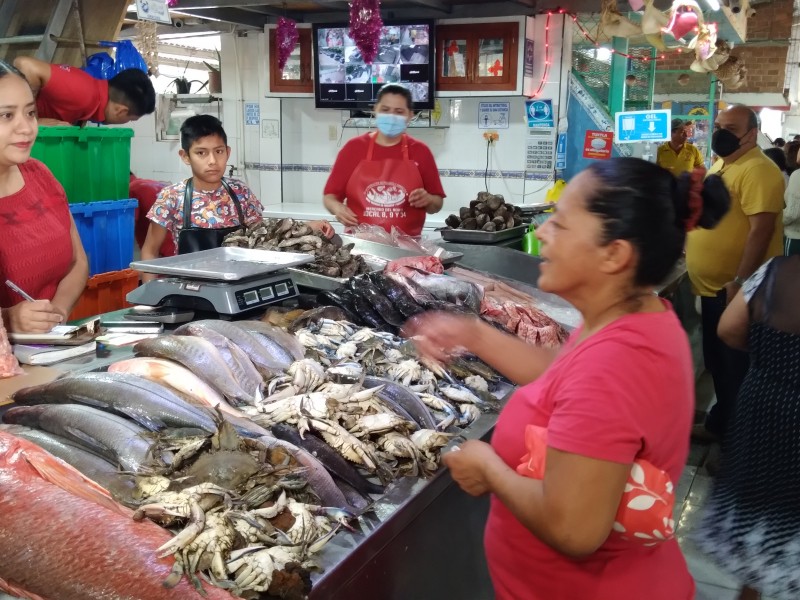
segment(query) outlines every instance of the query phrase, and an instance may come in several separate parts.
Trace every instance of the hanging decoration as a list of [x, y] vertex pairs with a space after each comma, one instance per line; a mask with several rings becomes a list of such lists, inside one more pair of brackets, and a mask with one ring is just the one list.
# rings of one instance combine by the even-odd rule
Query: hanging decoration
[[278, 66], [280, 71], [284, 71], [283, 70], [289, 57], [296, 47], [299, 37], [296, 21], [282, 17], [277, 21], [276, 41], [278, 56]]
[[[596, 47], [599, 48], [605, 47], [593, 37], [580, 22], [576, 13], [570, 12], [565, 12], [572, 19], [574, 23], [586, 40]], [[632, 60], [637, 60], [645, 62], [662, 59], [665, 57], [665, 54], [659, 54], [655, 57], [636, 55], [617, 51], [612, 48], [608, 50], [613, 54], [616, 54]], [[557, 12], [561, 13], [565, 11], [560, 10]], [[682, 50], [678, 49], [678, 53]]]
[[743, 86], [746, 80], [747, 73], [747, 69], [742, 59], [735, 56], [731, 56], [726, 62], [719, 66], [715, 73], [719, 81], [721, 81], [725, 90], [734, 90]]
[[715, 71], [730, 58], [732, 47], [726, 40], [717, 40], [715, 43], [715, 51], [712, 56], [702, 60], [699, 55], [690, 66], [690, 69], [695, 72], [704, 73]]
[[551, 61], [550, 40], [549, 34], [552, 12], [548, 12], [546, 17], [545, 30], [545, 62], [542, 77], [537, 89], [531, 97], [536, 99], [541, 94], [548, 79], [549, 75]]
[[642, 28], [620, 13], [618, 9], [616, 0], [603, 0], [601, 7], [600, 25], [598, 31], [598, 37], [605, 35], [609, 37], [631, 38], [642, 34]]
[[669, 21], [668, 16], [654, 6], [653, 0], [644, 0], [645, 9], [642, 16], [641, 23], [642, 30], [648, 42], [659, 51], [666, 51], [667, 47], [663, 40], [662, 29], [668, 25]]
[[178, 0], [167, 0], [167, 5], [169, 8], [173, 8], [178, 5]]
[[137, 49], [142, 56], [147, 66], [149, 75], [158, 76], [159, 72], [158, 55], [158, 43], [157, 30], [158, 24], [153, 21], [146, 21], [138, 20], [135, 27], [137, 35], [135, 45]]
[[363, 60], [367, 64], [371, 64], [377, 55], [379, 48], [379, 39], [383, 24], [380, 14], [380, 0], [351, 0], [350, 7], [349, 36], [354, 40]]
[[678, 41], [692, 31], [697, 31], [700, 25], [704, 23], [704, 19], [702, 11], [695, 0], [674, 0], [670, 12], [670, 19], [668, 24], [663, 28], [663, 32], [671, 35]]

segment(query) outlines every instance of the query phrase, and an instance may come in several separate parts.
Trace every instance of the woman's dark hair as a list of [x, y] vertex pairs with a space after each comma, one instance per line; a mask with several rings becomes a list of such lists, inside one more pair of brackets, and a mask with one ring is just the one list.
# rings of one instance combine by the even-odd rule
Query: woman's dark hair
[[636, 158], [618, 158], [593, 163], [588, 169], [599, 182], [593, 193], [586, 201], [587, 209], [603, 221], [603, 244], [619, 239], [630, 241], [638, 253], [638, 262], [633, 283], [638, 286], [652, 286], [663, 282], [682, 254], [688, 228], [699, 227], [707, 229], [713, 228], [729, 210], [730, 196], [720, 177], [715, 175], [708, 176], [702, 183], [702, 205], [695, 208], [701, 212], [695, 215], [690, 203], [691, 173], [683, 173], [677, 178], [665, 169], [655, 164]]
[[783, 172], [787, 172], [787, 161], [786, 154], [781, 148], [775, 147], [764, 150], [764, 154], [772, 160], [779, 168]]
[[190, 117], [185, 120], [180, 129], [181, 137], [181, 146], [184, 151], [188, 153], [193, 143], [204, 137], [215, 135], [219, 135], [227, 146], [227, 136], [220, 120], [211, 115], [204, 114]]
[[410, 90], [401, 84], [394, 83], [390, 83], [381, 87], [376, 98], [376, 104], [380, 102], [383, 96], [387, 94], [394, 94], [399, 95], [405, 98], [409, 110], [413, 110], [413, 98]]
[[15, 75], [21, 78], [27, 82], [27, 79], [23, 73], [13, 65], [2, 60], [0, 60], [0, 79], [8, 75]]
[[786, 154], [786, 160], [787, 172], [791, 173], [798, 168], [797, 159], [798, 155], [798, 151], [800, 151], [800, 141], [790, 141], [783, 147]]
[[146, 72], [136, 68], [129, 68], [121, 71], [109, 80], [109, 99], [127, 107], [131, 115], [139, 117], [153, 113], [155, 109], [156, 95], [153, 84]]

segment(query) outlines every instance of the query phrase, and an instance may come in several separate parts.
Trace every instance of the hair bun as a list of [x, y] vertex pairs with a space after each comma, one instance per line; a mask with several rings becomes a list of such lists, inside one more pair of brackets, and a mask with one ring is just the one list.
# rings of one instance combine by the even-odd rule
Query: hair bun
[[730, 209], [730, 195], [721, 177], [714, 174], [703, 177], [705, 170], [699, 168], [691, 172], [684, 172], [677, 177], [677, 189], [674, 197], [676, 220], [676, 226], [688, 232], [697, 228], [712, 229]]
[[721, 176], [713, 174], [706, 177], [703, 182], [702, 191], [702, 210], [696, 226], [706, 229], [710, 229], [716, 226], [729, 211], [731, 203], [731, 199], [730, 194]]

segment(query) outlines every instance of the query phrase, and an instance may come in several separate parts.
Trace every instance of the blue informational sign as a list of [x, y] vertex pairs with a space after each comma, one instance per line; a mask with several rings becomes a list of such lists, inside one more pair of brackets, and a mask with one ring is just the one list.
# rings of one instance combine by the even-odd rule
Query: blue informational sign
[[615, 143], [652, 142], [661, 142], [670, 140], [670, 132], [671, 110], [662, 110], [619, 112], [615, 114]]
[[555, 128], [552, 100], [547, 99], [526, 100], [526, 111], [528, 126], [530, 128]]
[[560, 133], [557, 138], [556, 155], [556, 161], [555, 168], [558, 170], [562, 170], [566, 168], [566, 151], [567, 133]]
[[245, 103], [245, 121], [246, 125], [260, 125], [260, 107], [259, 103]]

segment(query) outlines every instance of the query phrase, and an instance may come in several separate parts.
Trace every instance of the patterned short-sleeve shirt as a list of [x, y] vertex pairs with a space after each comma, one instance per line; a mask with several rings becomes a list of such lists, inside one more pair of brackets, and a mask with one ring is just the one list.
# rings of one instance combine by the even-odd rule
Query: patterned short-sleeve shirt
[[[213, 229], [232, 227], [241, 224], [233, 201], [221, 183], [218, 188], [211, 192], [194, 190], [190, 218], [191, 225], [195, 227]], [[179, 231], [183, 228], [183, 206], [186, 183], [181, 182], [164, 188], [147, 214], [147, 218], [171, 232], [176, 244]], [[249, 225], [262, 220], [263, 207], [258, 199], [243, 182], [236, 180], [226, 180], [232, 190], [237, 196], [244, 214], [245, 224]]]

